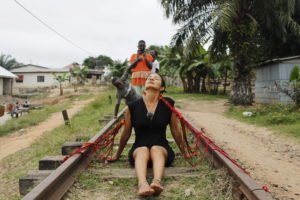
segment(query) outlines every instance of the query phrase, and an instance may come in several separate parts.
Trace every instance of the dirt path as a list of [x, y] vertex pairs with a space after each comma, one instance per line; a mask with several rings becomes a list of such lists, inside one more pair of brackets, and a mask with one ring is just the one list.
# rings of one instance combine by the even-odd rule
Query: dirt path
[[[29, 127], [25, 129], [24, 130], [23, 132], [17, 131], [14, 133], [8, 136], [2, 137], [0, 139], [0, 161], [5, 157], [18, 151], [27, 147], [46, 132], [51, 130], [65, 123], [64, 122], [61, 112], [57, 112], [52, 114], [51, 114], [49, 118], [42, 122], [34, 126]], [[86, 105], [92, 101], [93, 101], [93, 99], [89, 99], [87, 100], [79, 101], [75, 101], [70, 109], [66, 110], [68, 111], [69, 118], [70, 118], [79, 111]]]
[[218, 101], [208, 101], [200, 102], [184, 101], [181, 105], [181, 111], [194, 124], [198, 127], [204, 127], [208, 136], [212, 139], [235, 159], [240, 161], [252, 175], [255, 179], [263, 185], [269, 186], [271, 192], [276, 198], [285, 200], [300, 199], [300, 143], [286, 136], [282, 136], [264, 128], [251, 125], [233, 119], [229, 119], [223, 116], [224, 111], [227, 109], [225, 105], [227, 103], [223, 100]]

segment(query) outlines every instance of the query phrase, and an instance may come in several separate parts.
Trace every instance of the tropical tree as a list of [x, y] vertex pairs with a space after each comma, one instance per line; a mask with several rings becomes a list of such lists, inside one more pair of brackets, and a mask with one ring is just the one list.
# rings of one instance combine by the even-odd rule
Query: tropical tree
[[74, 82], [73, 81], [74, 87], [74, 91], [77, 92], [78, 90], [78, 86], [81, 82], [85, 82], [87, 79], [87, 71], [88, 67], [86, 66], [85, 66], [82, 68], [81, 69], [78, 65], [78, 67], [74, 67], [70, 69], [70, 74], [72, 78], [73, 76]]
[[257, 0], [230, 0], [226, 1], [220, 0], [192, 0], [188, 1], [184, 0], [161, 0], [161, 4], [165, 10], [167, 17], [173, 17], [173, 23], [183, 25], [174, 36], [172, 41], [172, 45], [180, 45], [186, 43], [187, 40], [194, 41], [189, 43], [191, 46], [196, 45], [212, 36], [212, 52], [225, 51], [228, 47], [233, 58], [233, 83], [230, 100], [233, 104], [248, 105], [252, 104], [254, 95], [253, 95], [251, 86], [252, 76], [252, 72], [255, 61], [257, 60], [256, 55], [259, 42], [258, 38], [263, 37], [258, 30], [262, 27], [269, 32], [274, 32], [274, 25], [276, 25], [276, 31], [283, 36], [290, 30], [294, 35], [300, 35], [300, 27], [293, 18], [295, 10], [296, 1], [277, 0], [279, 1], [267, 0], [263, 1]]
[[13, 57], [10, 55], [1, 54], [0, 57], [0, 66], [8, 70], [12, 70], [11, 69], [20, 65], [21, 64], [17, 62], [15, 58], [11, 58]]
[[123, 61], [119, 60], [117, 60], [113, 61], [113, 63], [109, 68], [110, 72], [108, 76], [111, 77], [121, 77], [123, 74], [128, 68], [128, 64], [127, 59]]
[[[205, 83], [205, 79], [207, 74], [208, 64], [208, 58], [207, 51], [200, 45], [195, 46], [194, 50], [192, 51], [184, 46], [183, 45], [171, 48], [166, 46], [160, 58], [161, 69], [160, 73], [167, 76], [174, 77], [179, 76], [183, 84], [184, 92], [193, 93], [205, 92], [206, 90]], [[200, 88], [200, 82], [202, 78], [202, 88]]]
[[55, 80], [59, 83], [60, 91], [60, 96], [64, 95], [63, 94], [63, 88], [62, 86], [63, 82], [67, 81], [68, 79], [69, 81], [70, 74], [68, 72], [64, 72], [66, 73], [63, 73], [63, 75], [58, 75], [55, 73], [53, 73], [54, 77]]
[[113, 64], [113, 60], [109, 57], [104, 55], [100, 55], [97, 57], [89, 57], [84, 60], [83, 65], [83, 66], [87, 66], [90, 69], [95, 69], [96, 66], [102, 67], [107, 66], [111, 66]]

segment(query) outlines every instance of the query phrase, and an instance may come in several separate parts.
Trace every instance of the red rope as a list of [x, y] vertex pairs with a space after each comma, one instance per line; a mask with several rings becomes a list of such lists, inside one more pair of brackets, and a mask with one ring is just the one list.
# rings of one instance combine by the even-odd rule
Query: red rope
[[[206, 149], [211, 148], [209, 149], [217, 151], [220, 153], [229, 160], [246, 174], [250, 175], [250, 173], [248, 172], [243, 168], [234, 160], [222, 149], [218, 146], [210, 139], [206, 136], [204, 135], [203, 131], [200, 131], [198, 130], [194, 127], [183, 117], [181, 113], [174, 108], [170, 103], [161, 96], [160, 95], [160, 99], [169, 107], [171, 111], [175, 113], [178, 119], [180, 120], [181, 126], [186, 126], [191, 132], [194, 136], [198, 142], [202, 139], [206, 144]], [[187, 142], [185, 142], [187, 146], [187, 149], [190, 150], [191, 148]], [[186, 132], [184, 131], [183, 132], [184, 141], [186, 138]], [[187, 158], [189, 157], [186, 155], [184, 155], [185, 158], [191, 165], [191, 163]], [[185, 129], [183, 127], [182, 129], [183, 131]], [[193, 163], [192, 166], [194, 166]]]
[[98, 158], [101, 160], [105, 160], [107, 157], [107, 156], [112, 154], [114, 143], [115, 136], [118, 134], [119, 130], [125, 123], [124, 121], [121, 121], [111, 130], [106, 133], [101, 137], [94, 142], [90, 142], [83, 144], [83, 146], [77, 149], [69, 155], [64, 157], [63, 162], [64, 162], [70, 158], [71, 157], [77, 154], [81, 154], [84, 151], [88, 149], [91, 151], [85, 156], [89, 156], [96, 153], [98, 151], [96, 150], [101, 150], [106, 148], [108, 149], [106, 153], [104, 155], [100, 155]]

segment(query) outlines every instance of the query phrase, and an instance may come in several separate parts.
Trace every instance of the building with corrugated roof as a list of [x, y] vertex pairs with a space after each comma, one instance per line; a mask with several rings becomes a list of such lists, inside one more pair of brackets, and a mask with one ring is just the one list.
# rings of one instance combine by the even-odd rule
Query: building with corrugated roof
[[279, 86], [283, 88], [290, 90], [287, 83], [289, 80], [292, 69], [296, 66], [300, 67], [300, 55], [298, 56], [272, 59], [261, 63], [256, 69], [255, 93], [255, 103], [280, 103], [287, 104], [293, 102], [291, 98], [277, 89], [275, 82], [275, 80]]

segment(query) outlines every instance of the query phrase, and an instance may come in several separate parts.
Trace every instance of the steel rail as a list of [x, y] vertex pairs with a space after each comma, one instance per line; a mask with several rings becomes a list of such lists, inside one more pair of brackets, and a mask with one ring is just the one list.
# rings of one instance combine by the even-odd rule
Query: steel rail
[[[74, 182], [77, 174], [82, 171], [87, 167], [87, 163], [91, 162], [93, 158], [92, 156], [87, 157], [86, 154], [89, 153], [90, 149], [88, 149], [79, 154], [77, 154], [71, 157], [65, 162], [62, 164], [55, 170], [45, 179], [35, 187], [27, 195], [22, 198], [22, 200], [56, 200], [61, 199], [71, 186]], [[94, 142], [113, 127], [124, 115], [126, 107], [118, 115], [116, 119], [113, 119], [100, 130], [94, 137], [89, 140], [90, 143]]]
[[[270, 193], [266, 192], [251, 176], [247, 174], [234, 164], [227, 158], [222, 154], [214, 149], [212, 145], [208, 143], [202, 138], [200, 138], [200, 141], [201, 145], [196, 145], [202, 147], [200, 150], [203, 152], [207, 160], [212, 160], [212, 165], [216, 168], [220, 168], [225, 167], [228, 171], [230, 176], [234, 179], [233, 188], [233, 193], [234, 199], [239, 200], [243, 199], [243, 197], [245, 197], [249, 200], [274, 200]], [[200, 130], [195, 126], [189, 121], [190, 124], [197, 129]]]

